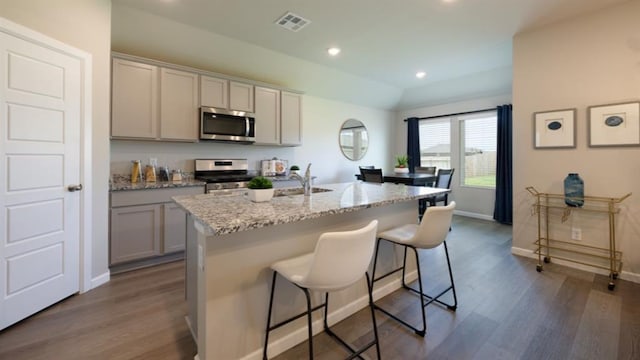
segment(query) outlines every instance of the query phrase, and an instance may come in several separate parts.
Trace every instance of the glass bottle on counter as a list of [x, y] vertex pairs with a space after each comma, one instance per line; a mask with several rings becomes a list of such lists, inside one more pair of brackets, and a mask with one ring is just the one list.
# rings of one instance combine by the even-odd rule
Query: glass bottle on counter
[[132, 161], [131, 180], [131, 184], [135, 183], [142, 182], [142, 179], [141, 164], [140, 160], [134, 160]]
[[155, 167], [151, 165], [147, 165], [145, 168], [145, 181], [148, 182], [156, 182], [156, 174]]

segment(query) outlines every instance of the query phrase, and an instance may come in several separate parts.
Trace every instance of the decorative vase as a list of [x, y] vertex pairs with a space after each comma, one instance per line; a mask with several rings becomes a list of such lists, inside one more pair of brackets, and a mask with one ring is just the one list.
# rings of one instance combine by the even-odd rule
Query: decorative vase
[[394, 172], [397, 173], [409, 173], [409, 169], [407, 167], [401, 168], [396, 167], [395, 169], [394, 167]]
[[564, 180], [565, 203], [569, 206], [574, 207], [579, 207], [583, 206], [584, 202], [584, 183], [577, 173], [569, 173], [567, 177]]
[[274, 194], [274, 190], [275, 189], [272, 188], [268, 189], [248, 189], [248, 196], [251, 201], [256, 202], [266, 202], [271, 200]]

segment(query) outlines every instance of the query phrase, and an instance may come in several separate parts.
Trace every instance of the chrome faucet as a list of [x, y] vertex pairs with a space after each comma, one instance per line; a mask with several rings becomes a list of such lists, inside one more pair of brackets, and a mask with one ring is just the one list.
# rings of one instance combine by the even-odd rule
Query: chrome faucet
[[311, 194], [311, 175], [310, 171], [311, 163], [309, 163], [306, 169], [304, 178], [298, 174], [296, 173], [290, 175], [290, 179], [294, 179], [298, 180], [303, 188], [305, 197], [306, 196], [310, 196]]

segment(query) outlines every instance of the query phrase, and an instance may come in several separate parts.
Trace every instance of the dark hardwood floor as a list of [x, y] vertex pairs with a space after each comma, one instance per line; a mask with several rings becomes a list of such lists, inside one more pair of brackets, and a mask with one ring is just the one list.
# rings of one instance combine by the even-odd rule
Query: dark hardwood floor
[[[459, 300], [459, 309], [455, 313], [437, 305], [427, 306], [428, 333], [423, 339], [381, 313], [376, 311], [383, 359], [640, 359], [640, 285], [620, 280], [614, 292], [607, 291], [607, 277], [550, 264], [540, 273], [535, 272], [535, 261], [511, 255], [511, 228], [490, 222], [456, 216], [448, 241]], [[109, 283], [85, 294], [71, 297], [5, 330], [0, 332], [0, 359], [192, 359], [197, 350], [184, 321], [186, 306], [184, 299], [184, 268], [181, 261], [113, 276]], [[356, 345], [367, 343], [372, 337], [370, 315], [366, 309], [335, 325], [334, 331]], [[447, 285], [446, 265], [442, 249], [422, 251], [426, 290], [432, 293]], [[379, 304], [419, 323], [419, 305], [415, 295], [399, 290], [380, 300]], [[324, 333], [313, 338], [317, 359], [342, 359], [346, 353]], [[277, 360], [307, 358], [306, 342], [278, 356]], [[375, 359], [375, 350], [368, 350], [364, 356]]]

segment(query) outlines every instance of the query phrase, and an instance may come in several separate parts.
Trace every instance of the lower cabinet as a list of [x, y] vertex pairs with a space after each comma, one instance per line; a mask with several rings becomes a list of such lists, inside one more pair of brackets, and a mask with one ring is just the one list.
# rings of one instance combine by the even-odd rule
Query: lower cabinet
[[174, 203], [162, 204], [163, 212], [163, 248], [162, 250], [164, 254], [185, 250], [186, 228], [186, 212], [180, 207]]
[[163, 260], [172, 259], [182, 254], [185, 248], [187, 225], [186, 213], [171, 200], [171, 196], [200, 194], [204, 193], [204, 188], [200, 186], [184, 188], [123, 191], [111, 193], [110, 226], [110, 266], [117, 266], [125, 264], [131, 268], [153, 265], [154, 261], [159, 263]]
[[120, 208], [115, 208], [111, 210], [111, 231], [110, 264], [115, 264], [160, 255], [161, 251], [160, 245], [161, 239], [161, 211], [162, 205], [145, 205], [141, 206], [131, 206]]

